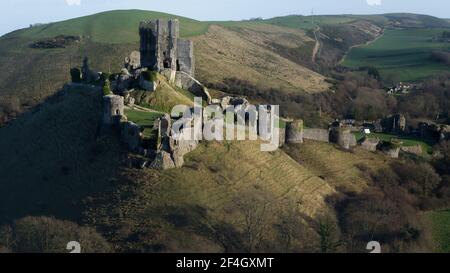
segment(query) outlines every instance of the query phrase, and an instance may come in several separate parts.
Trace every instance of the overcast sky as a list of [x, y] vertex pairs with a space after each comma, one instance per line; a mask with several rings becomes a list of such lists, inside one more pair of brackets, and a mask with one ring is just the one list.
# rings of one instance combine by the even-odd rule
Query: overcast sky
[[397, 12], [408, 12], [432, 15], [443, 18], [450, 18], [450, 0], [444, 0], [274, 0], [169, 0], [0, 0], [1, 5], [0, 12], [0, 36], [16, 29], [26, 27], [33, 23], [42, 23], [53, 22], [109, 10], [122, 9], [139, 9], [160, 11], [184, 16], [200, 20], [238, 20], [259, 17], [267, 18], [284, 15], [295, 14], [309, 15], [313, 9], [315, 14], [367, 14]]

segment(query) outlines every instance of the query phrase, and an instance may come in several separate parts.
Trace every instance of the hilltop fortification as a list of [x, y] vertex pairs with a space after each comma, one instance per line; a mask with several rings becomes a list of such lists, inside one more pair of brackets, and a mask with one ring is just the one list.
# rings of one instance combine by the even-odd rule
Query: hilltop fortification
[[177, 19], [169, 20], [159, 19], [157, 20], [145, 21], [141, 22], [139, 27], [141, 60], [141, 65], [151, 70], [161, 72], [165, 70], [181, 71], [186, 73], [193, 77], [195, 69], [193, 49], [193, 45], [192, 41], [179, 39], [179, 22]]

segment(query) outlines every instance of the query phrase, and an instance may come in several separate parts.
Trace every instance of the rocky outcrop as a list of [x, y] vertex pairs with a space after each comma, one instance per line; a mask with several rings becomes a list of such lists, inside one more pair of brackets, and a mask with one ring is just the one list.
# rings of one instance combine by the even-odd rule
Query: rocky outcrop
[[414, 154], [417, 155], [421, 155], [423, 152], [422, 146], [418, 144], [414, 146], [405, 146], [401, 147], [401, 151], [408, 153]]
[[116, 82], [115, 87], [114, 89], [118, 92], [121, 93], [125, 92], [130, 89], [130, 85], [133, 79], [132, 76], [126, 68], [123, 68]]
[[212, 100], [211, 96], [207, 88], [204, 86], [197, 80], [188, 74], [184, 72], [180, 71], [177, 71], [175, 77], [175, 85], [179, 88], [184, 89], [189, 91], [196, 96], [200, 97], [204, 100], [209, 104], [211, 104]]
[[249, 104], [248, 100], [244, 98], [240, 97], [238, 97], [226, 96], [221, 99], [220, 104], [221, 108], [225, 110], [227, 107], [228, 106], [238, 106], [242, 105], [244, 108], [245, 110]]
[[142, 77], [140, 77], [139, 84], [140, 88], [146, 91], [156, 91], [158, 85], [156, 81], [148, 81], [146, 80]]
[[165, 170], [175, 168], [175, 165], [170, 154], [170, 153], [163, 151], [159, 151], [156, 156], [156, 157], [152, 162], [149, 167], [153, 169], [160, 170]]
[[124, 64], [126, 69], [130, 71], [136, 70], [140, 68], [141, 66], [141, 55], [139, 51], [134, 51], [130, 53], [130, 56], [126, 57], [125, 60]]

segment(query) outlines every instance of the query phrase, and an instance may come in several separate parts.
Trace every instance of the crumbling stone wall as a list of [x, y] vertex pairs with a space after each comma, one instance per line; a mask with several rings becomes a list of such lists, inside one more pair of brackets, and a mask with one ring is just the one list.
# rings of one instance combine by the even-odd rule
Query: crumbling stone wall
[[207, 101], [208, 104], [211, 104], [212, 100], [212, 98], [207, 88], [194, 78], [185, 72], [180, 71], [176, 73], [175, 84], [179, 88], [187, 90], [194, 94], [195, 96], [202, 97], [203, 100]]
[[405, 146], [401, 147], [401, 149], [404, 153], [405, 152], [417, 155], [421, 155], [423, 152], [422, 146], [418, 144], [414, 146]]
[[303, 139], [305, 139], [323, 142], [329, 142], [329, 130], [327, 129], [304, 129], [303, 134]]
[[195, 64], [194, 49], [194, 45], [192, 41], [179, 39], [178, 42], [178, 52], [177, 67], [177, 71], [181, 71], [184, 72], [193, 77], [195, 76]]
[[195, 149], [198, 145], [199, 141], [193, 139], [194, 134], [201, 134], [201, 132], [194, 132], [193, 127], [184, 129], [184, 127], [176, 136], [172, 129], [172, 121], [170, 116], [167, 114], [158, 120], [158, 142], [157, 155], [153, 162], [150, 164], [150, 168], [163, 170], [177, 167], [178, 168], [183, 166], [184, 162], [184, 156]]
[[138, 51], [132, 51], [129, 56], [125, 58], [124, 65], [127, 70], [132, 71], [140, 68], [141, 66], [141, 53]]
[[389, 116], [381, 121], [381, 125], [382, 125], [384, 131], [398, 133], [404, 133], [406, 130], [406, 118], [404, 115], [398, 114], [396, 115]]
[[141, 130], [140, 126], [132, 122], [128, 121], [121, 124], [121, 138], [122, 142], [128, 149], [129, 150], [133, 152], [138, 152], [141, 145], [142, 136], [141, 135]]

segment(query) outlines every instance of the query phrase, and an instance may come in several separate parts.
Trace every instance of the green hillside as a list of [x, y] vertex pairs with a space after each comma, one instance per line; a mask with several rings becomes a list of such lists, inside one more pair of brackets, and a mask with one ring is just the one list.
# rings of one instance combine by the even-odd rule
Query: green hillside
[[378, 68], [384, 80], [389, 81], [414, 81], [419, 80], [448, 71], [450, 67], [442, 63], [437, 62], [431, 59], [431, 54], [433, 50], [440, 49], [450, 49], [450, 43], [432, 42], [432, 38], [440, 35], [446, 29], [387, 29], [381, 38], [370, 44], [352, 49], [345, 59], [342, 65], [355, 68], [369, 66], [373, 65]]
[[150, 11], [136, 10], [118, 10], [116, 11], [110, 11], [60, 22], [47, 24], [29, 29], [18, 31], [6, 35], [6, 37], [19, 37], [37, 39], [53, 37], [59, 35], [75, 35], [89, 37], [95, 42], [112, 43], [131, 43], [139, 41], [139, 36], [136, 30], [141, 20], [155, 19], [178, 18], [180, 21], [180, 35], [183, 37], [197, 36], [206, 32], [209, 24], [178, 16], [164, 13]]
[[426, 15], [399, 13], [397, 14], [364, 15], [323, 15], [309, 16], [293, 15], [281, 17], [277, 17], [265, 20], [264, 22], [286, 27], [306, 29], [311, 29], [319, 25], [332, 25], [348, 23], [357, 20], [365, 20], [370, 21], [382, 27], [390, 27], [388, 26], [407, 28], [443, 28], [450, 27], [450, 23], [446, 20]]
[[307, 29], [311, 29], [318, 25], [331, 24], [336, 24], [347, 23], [351, 22], [355, 20], [355, 18], [348, 16], [327, 15], [319, 16], [311, 16], [289, 15], [291, 16], [277, 17], [265, 20], [265, 22], [276, 25], [285, 27]]
[[438, 244], [436, 247], [439, 252], [446, 253], [450, 253], [450, 232], [449, 228], [450, 224], [450, 210], [444, 210], [442, 211], [437, 211], [428, 213], [428, 217], [429, 217], [432, 223], [433, 233], [435, 240]]

